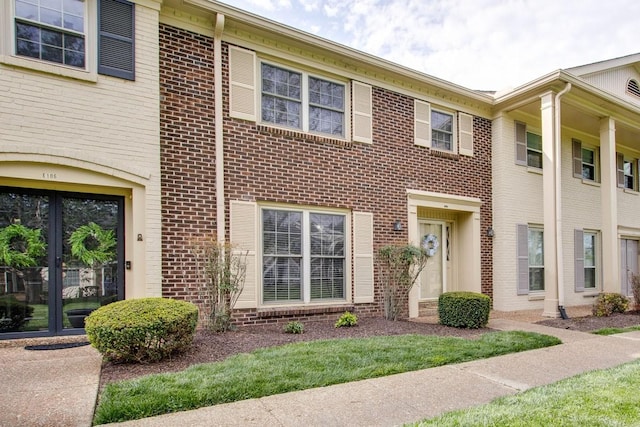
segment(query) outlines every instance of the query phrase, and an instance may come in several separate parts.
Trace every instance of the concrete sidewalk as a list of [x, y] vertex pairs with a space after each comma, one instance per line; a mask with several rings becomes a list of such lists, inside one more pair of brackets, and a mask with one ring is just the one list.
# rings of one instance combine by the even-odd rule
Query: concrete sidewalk
[[[529, 388], [551, 383], [591, 370], [613, 367], [640, 357], [640, 331], [606, 337], [505, 319], [491, 319], [489, 327], [501, 330], [526, 330], [557, 336], [564, 342], [559, 346], [373, 379], [243, 401], [116, 424], [120, 426], [283, 426], [390, 426], [416, 421], [456, 409], [466, 408], [486, 403], [497, 397], [514, 394]], [[90, 426], [98, 390], [101, 359], [97, 351], [88, 346], [50, 351], [27, 351], [22, 346], [0, 348], [0, 400], [0, 426]]]
[[533, 387], [549, 384], [588, 371], [613, 367], [640, 358], [640, 331], [606, 337], [503, 319], [490, 320], [489, 327], [501, 330], [521, 330], [538, 332], [559, 337], [564, 344], [547, 348], [379, 378], [271, 396], [111, 425], [134, 427], [201, 426], [392, 426], [436, 416], [452, 410], [467, 408], [489, 402], [497, 397], [515, 394]]
[[[74, 348], [51, 350], [25, 350], [24, 345], [42, 344], [43, 340], [16, 340], [13, 347], [0, 347], [0, 415], [0, 427], [42, 426], [73, 426], [84, 427], [91, 426], [99, 384], [101, 364], [101, 355], [89, 345]], [[86, 341], [86, 337], [69, 337], [66, 341]], [[58, 338], [57, 342], [66, 340]]]

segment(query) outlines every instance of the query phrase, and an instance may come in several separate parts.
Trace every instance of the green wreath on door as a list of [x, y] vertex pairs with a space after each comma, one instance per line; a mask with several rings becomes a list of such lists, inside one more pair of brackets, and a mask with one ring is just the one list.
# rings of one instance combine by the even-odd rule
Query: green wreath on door
[[[116, 242], [115, 234], [113, 230], [106, 230], [94, 222], [90, 222], [89, 224], [81, 226], [74, 231], [69, 238], [69, 242], [72, 256], [88, 266], [95, 267], [95, 266], [105, 264], [113, 260], [115, 256]], [[90, 237], [97, 244], [91, 248], [87, 247], [87, 241]]]

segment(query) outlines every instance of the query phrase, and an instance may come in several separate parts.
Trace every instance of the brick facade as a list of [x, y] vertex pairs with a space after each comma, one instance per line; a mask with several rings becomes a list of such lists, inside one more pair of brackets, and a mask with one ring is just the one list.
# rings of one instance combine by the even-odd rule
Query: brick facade
[[[344, 142], [292, 131], [283, 131], [241, 120], [231, 119], [228, 114], [228, 45], [223, 44], [225, 175], [225, 191], [227, 214], [230, 200], [263, 201], [337, 208], [374, 213], [374, 251], [386, 244], [407, 242], [407, 189], [444, 193], [481, 199], [481, 229], [486, 230], [492, 223], [491, 186], [491, 121], [477, 116], [474, 120], [474, 156], [443, 155], [413, 144], [414, 99], [379, 87], [373, 87], [373, 144]], [[167, 26], [160, 26], [161, 133], [163, 214], [163, 295], [198, 301], [198, 295], [191, 279], [189, 263], [185, 265], [186, 239], [192, 234], [213, 232], [215, 228], [215, 164], [213, 130], [213, 44], [212, 39]], [[260, 310], [242, 310], [238, 315], [238, 323], [255, 323], [286, 320], [324, 313], [301, 308], [273, 313]], [[482, 232], [482, 293], [492, 294], [492, 241]], [[382, 311], [382, 291], [377, 288], [373, 304], [355, 305], [354, 310], [361, 315], [380, 315]], [[399, 218], [405, 223], [404, 231], [393, 231], [392, 225]]]

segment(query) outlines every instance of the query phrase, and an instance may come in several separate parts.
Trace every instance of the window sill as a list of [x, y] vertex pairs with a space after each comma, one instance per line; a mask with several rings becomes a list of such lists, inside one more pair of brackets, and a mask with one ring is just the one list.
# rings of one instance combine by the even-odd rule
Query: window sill
[[315, 134], [306, 133], [301, 131], [283, 128], [269, 126], [262, 124], [257, 124], [257, 130], [261, 133], [272, 135], [277, 135], [292, 139], [299, 139], [314, 142], [324, 143], [341, 146], [345, 148], [352, 148], [352, 142], [345, 140], [327, 137]]
[[460, 157], [458, 153], [455, 153], [451, 151], [448, 151], [439, 149], [431, 148], [430, 150], [430, 154], [435, 157], [445, 158], [447, 159], [458, 160]]
[[323, 314], [340, 313], [346, 311], [351, 311], [355, 308], [353, 304], [342, 301], [334, 305], [301, 305], [282, 307], [283, 306], [270, 308], [263, 306], [257, 310], [257, 317], [265, 319], [270, 318], [286, 316], [305, 315], [312, 315]]
[[583, 293], [583, 298], [597, 298], [599, 294], [599, 292], [598, 291], [590, 290], [589, 291], [585, 291], [584, 295]]
[[639, 196], [640, 194], [638, 191], [633, 190], [626, 188], [623, 189], [624, 193], [636, 196]]
[[527, 166], [527, 172], [530, 173], [539, 175], [543, 175], [543, 170], [540, 168], [538, 168]]
[[535, 293], [530, 293], [528, 297], [528, 300], [531, 301], [540, 301], [545, 299], [545, 293], [541, 293], [537, 292]]
[[597, 187], [601, 187], [601, 183], [595, 181], [582, 178], [581, 177], [582, 183], [582, 184]]
[[74, 69], [60, 65], [56, 65], [35, 60], [6, 55], [0, 55], [0, 63], [7, 65], [31, 70], [54, 75], [79, 80], [95, 83], [98, 80], [97, 73], [87, 71], [78, 69]]

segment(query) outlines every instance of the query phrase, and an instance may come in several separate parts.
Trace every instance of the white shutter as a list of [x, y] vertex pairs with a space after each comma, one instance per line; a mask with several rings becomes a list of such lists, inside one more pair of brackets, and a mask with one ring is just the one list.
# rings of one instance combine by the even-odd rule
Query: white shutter
[[257, 258], [257, 235], [259, 228], [257, 224], [257, 206], [254, 202], [231, 201], [230, 206], [230, 234], [231, 244], [238, 249], [247, 253], [246, 260], [247, 265], [246, 276], [243, 290], [234, 308], [253, 308], [257, 307], [257, 287], [260, 282], [258, 279]]
[[371, 86], [359, 82], [353, 81], [352, 84], [353, 119], [353, 141], [368, 143], [372, 143], [372, 90]]
[[353, 244], [354, 274], [354, 303], [369, 303], [374, 301], [374, 290], [373, 269], [374, 265], [373, 248], [373, 214], [361, 212], [353, 212], [353, 230], [354, 240]]
[[230, 109], [229, 113], [231, 117], [253, 121], [257, 121], [256, 110], [256, 57], [254, 52], [233, 46], [229, 46], [230, 94]]
[[469, 156], [473, 156], [473, 116], [465, 113], [458, 113], [459, 123], [459, 154]]
[[419, 146], [430, 147], [431, 143], [430, 108], [430, 104], [426, 102], [418, 100], [414, 100], [414, 143]]

